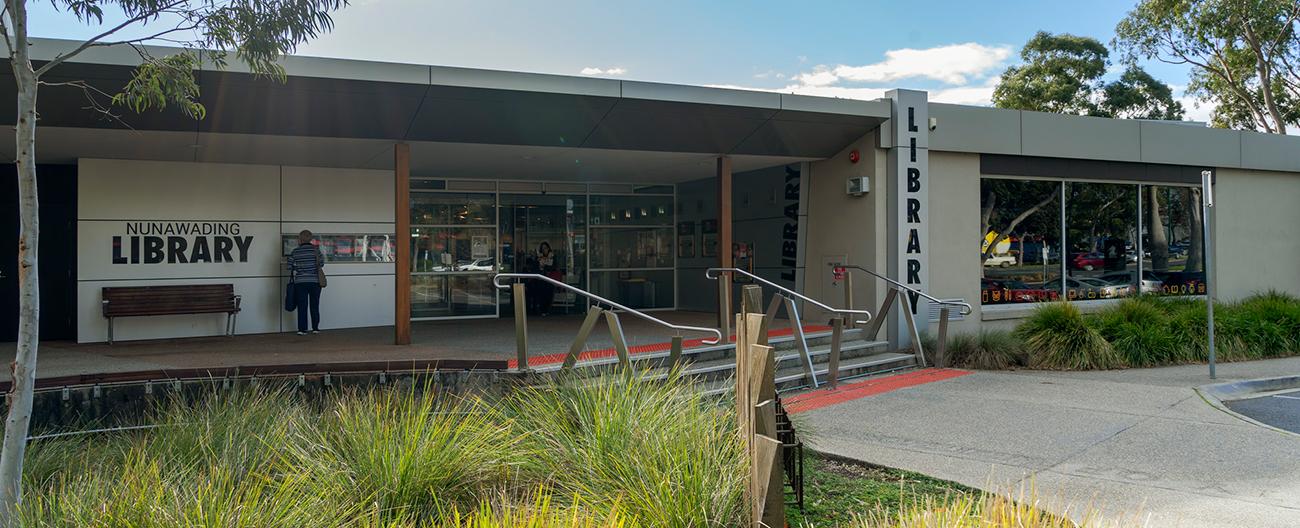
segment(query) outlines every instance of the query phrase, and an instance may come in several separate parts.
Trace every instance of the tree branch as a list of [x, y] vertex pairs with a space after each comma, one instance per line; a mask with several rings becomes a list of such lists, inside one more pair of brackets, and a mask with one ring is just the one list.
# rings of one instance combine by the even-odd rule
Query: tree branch
[[87, 40], [70, 52], [58, 55], [36, 71], [36, 76], [39, 77], [54, 67], [92, 47], [108, 46], [120, 44], [128, 41], [105, 43], [102, 40], [133, 24], [147, 20], [185, 3], [185, 0], [177, 0], [162, 7], [139, 14]]

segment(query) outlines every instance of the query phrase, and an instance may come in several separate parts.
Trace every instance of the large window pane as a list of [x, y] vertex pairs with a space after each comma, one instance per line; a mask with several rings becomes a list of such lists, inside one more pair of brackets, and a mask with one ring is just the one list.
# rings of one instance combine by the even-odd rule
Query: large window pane
[[670, 195], [660, 196], [649, 195], [643, 196], [606, 196], [592, 195], [591, 199], [591, 225], [655, 225], [672, 226], [674, 217], [673, 201], [674, 197]]
[[[1060, 182], [984, 178], [981, 182], [981, 229], [984, 234], [980, 245], [983, 268], [981, 283], [981, 303], [987, 305], [1042, 302], [1058, 300], [1060, 293], [1059, 279], [1061, 274]], [[1045, 286], [1056, 280], [1056, 287]]]
[[412, 265], [412, 272], [480, 271], [485, 272], [492, 272], [496, 271], [495, 252], [495, 227], [455, 228], [442, 228], [416, 227], [411, 229]]
[[411, 192], [411, 225], [494, 225], [496, 221], [495, 195], [488, 193], [443, 193]]
[[[1137, 185], [1070, 182], [1066, 188], [1066, 239], [1069, 247], [1066, 264], [1065, 297], [1070, 300], [1085, 300], [1124, 297], [1137, 291]], [[1048, 286], [1062, 287], [1059, 280]]]
[[612, 268], [673, 268], [675, 254], [673, 247], [674, 227], [622, 228], [597, 228], [593, 227], [591, 231], [592, 241], [592, 251], [591, 264], [593, 269]]
[[1143, 277], [1141, 288], [1142, 293], [1165, 295], [1200, 295], [1205, 293], [1202, 211], [1200, 201], [1200, 190], [1195, 188], [1158, 186], [1143, 186]]
[[[500, 228], [502, 257], [501, 272], [540, 273], [580, 289], [585, 289], [587, 264], [586, 221], [586, 196], [555, 194], [502, 194], [500, 200], [501, 207]], [[586, 311], [586, 301], [569, 290], [538, 282], [529, 284], [527, 292], [530, 297], [529, 311], [547, 313], [577, 313]], [[504, 290], [500, 294], [503, 312], [513, 309], [510, 291]], [[550, 256], [544, 255], [543, 246], [550, 249]]]
[[492, 315], [496, 313], [494, 301], [496, 293], [492, 283], [492, 274], [458, 274], [440, 275], [415, 275], [411, 276], [412, 301], [412, 318], [484, 315]]
[[[394, 236], [387, 234], [314, 234], [312, 242], [319, 246], [327, 262], [391, 262], [395, 260]], [[286, 257], [298, 246], [297, 235], [285, 234], [282, 237], [282, 255]]]
[[674, 272], [670, 270], [653, 270], [649, 271], [596, 271], [591, 274], [593, 293], [608, 298], [632, 308], [642, 309], [655, 308], [670, 308], [674, 306]]

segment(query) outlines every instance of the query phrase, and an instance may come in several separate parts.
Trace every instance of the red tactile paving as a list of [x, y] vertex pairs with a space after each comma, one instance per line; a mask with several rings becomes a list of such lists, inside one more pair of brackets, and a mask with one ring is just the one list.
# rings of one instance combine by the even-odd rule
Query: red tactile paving
[[909, 387], [960, 377], [972, 373], [966, 370], [927, 368], [911, 372], [842, 385], [834, 390], [818, 390], [800, 394], [784, 399], [783, 404], [788, 413], [793, 414], [804, 412]]
[[[629, 355], [670, 350], [672, 342], [663, 342], [629, 347]], [[530, 366], [546, 365], [563, 362], [567, 353], [557, 353], [542, 356], [530, 357], [528, 361]], [[616, 351], [613, 347], [583, 352], [579, 354], [579, 361], [612, 357], [616, 355]], [[693, 348], [705, 345], [705, 338], [683, 339], [683, 348]], [[767, 332], [770, 338], [791, 335], [794, 328], [782, 328]], [[831, 326], [817, 325], [804, 325], [804, 333], [821, 332], [830, 330]], [[517, 360], [513, 359], [508, 361], [508, 368], [515, 369], [518, 365]], [[731, 335], [728, 340], [734, 341], [735, 336]]]

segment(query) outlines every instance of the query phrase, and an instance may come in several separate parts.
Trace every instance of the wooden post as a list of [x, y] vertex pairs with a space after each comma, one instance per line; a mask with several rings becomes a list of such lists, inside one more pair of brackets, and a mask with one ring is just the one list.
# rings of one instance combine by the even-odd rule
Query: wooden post
[[675, 368], [679, 367], [682, 361], [683, 345], [683, 338], [679, 334], [671, 337], [671, 345], [669, 359], [670, 368]]
[[843, 331], [846, 319], [851, 321], [852, 317], [837, 317], [832, 320], [832, 332], [831, 347], [829, 352], [828, 371], [827, 375], [829, 387], [834, 390], [837, 386], [838, 374], [842, 344]]
[[[852, 272], [847, 268], [845, 268], [844, 278], [845, 308], [849, 310], [854, 310], [853, 288]], [[855, 318], [852, 316], [847, 316], [844, 321], [845, 327], [851, 329], [855, 327]]]
[[887, 291], [885, 298], [876, 314], [865, 331], [865, 337], [872, 340], [877, 339], [879, 331], [885, 321], [898, 293], [896, 288], [890, 287]]
[[394, 341], [396, 345], [409, 345], [411, 341], [411, 278], [412, 260], [410, 224], [411, 219], [409, 194], [410, 184], [410, 149], [408, 144], [399, 143], [394, 146], [395, 205], [394, 214], [396, 254], [395, 269], [395, 301], [394, 320], [395, 332]]
[[592, 305], [589, 309], [588, 313], [581, 326], [579, 332], [571, 346], [563, 364], [563, 369], [571, 369], [575, 366], [580, 354], [599, 319], [603, 311], [600, 307]]
[[768, 333], [773, 326], [777, 314], [782, 306], [784, 297], [778, 293], [774, 293], [766, 311], [763, 326], [764, 330], [764, 334], [760, 337], [759, 344], [765, 345], [769, 345], [769, 338]]
[[798, 311], [793, 299], [786, 297], [785, 300], [786, 311], [793, 329], [796, 343], [800, 354], [800, 362], [810, 387], [816, 389], [818, 385], [812, 360], [811, 361], [810, 351], [807, 344], [807, 340]]
[[742, 290], [742, 313], [746, 314], [753, 313], [761, 313], [761, 306], [762, 290], [760, 286], [756, 285], [745, 285]]
[[525, 287], [524, 283], [514, 283], [512, 287], [515, 320], [516, 336], [517, 368], [522, 371], [528, 370], [527, 337], [527, 313]]
[[[730, 288], [729, 273], [723, 273], [719, 275], [717, 282], [718, 286], [718, 296], [719, 302], [718, 306], [720, 323], [719, 324], [720, 331], [722, 335], [722, 344], [728, 343], [731, 338], [732, 331], [730, 297], [729, 292]], [[736, 342], [740, 342], [738, 334]]]
[[611, 338], [619, 360], [620, 365], [631, 372], [630, 356], [627, 343], [618, 315], [613, 311], [604, 311]]
[[[718, 158], [716, 162], [718, 205], [717, 227], [718, 231], [718, 265], [722, 268], [734, 268], [732, 249], [732, 217], [733, 213], [732, 202], [732, 159], [723, 156]], [[719, 313], [719, 326], [728, 325], [731, 319], [731, 274], [725, 273], [719, 276], [720, 289], [719, 308], [727, 311]], [[728, 332], [724, 332], [725, 340]]]
[[939, 368], [946, 368], [946, 337], [949, 320], [950, 308], [945, 305], [940, 310], [938, 329], [937, 342], [935, 346], [935, 366]]

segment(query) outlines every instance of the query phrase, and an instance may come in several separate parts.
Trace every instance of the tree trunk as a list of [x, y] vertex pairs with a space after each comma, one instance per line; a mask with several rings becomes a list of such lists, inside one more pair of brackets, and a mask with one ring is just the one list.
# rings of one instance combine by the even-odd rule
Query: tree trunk
[[1148, 229], [1150, 235], [1149, 250], [1151, 254], [1152, 271], [1164, 273], [1168, 271], [1168, 240], [1162, 218], [1160, 214], [1160, 201], [1156, 187], [1146, 187], [1150, 197], [1148, 209], [1150, 213]]
[[16, 165], [19, 194], [20, 235], [18, 241], [18, 272], [20, 288], [18, 339], [15, 359], [11, 366], [12, 386], [8, 396], [9, 405], [0, 460], [0, 527], [17, 527], [16, 511], [21, 499], [22, 469], [32, 408], [39, 338], [38, 224], [38, 199], [35, 146], [37, 79], [29, 58], [26, 12], [24, 0], [8, 0], [13, 32], [11, 64], [17, 85]]
[[1201, 189], [1193, 188], [1186, 194], [1187, 198], [1186, 209], [1191, 220], [1190, 225], [1188, 254], [1185, 268], [1185, 272], [1203, 272], [1203, 221], [1200, 201]]

